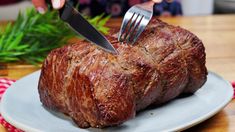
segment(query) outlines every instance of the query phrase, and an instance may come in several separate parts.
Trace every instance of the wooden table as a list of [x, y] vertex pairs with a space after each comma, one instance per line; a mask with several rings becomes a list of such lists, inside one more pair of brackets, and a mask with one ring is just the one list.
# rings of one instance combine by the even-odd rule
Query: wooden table
[[[178, 25], [185, 28], [189, 30], [198, 36], [203, 42], [206, 48], [207, 58], [206, 66], [209, 70], [217, 73], [226, 79], [230, 81], [235, 80], [235, 15], [221, 15], [219, 16], [208, 16], [186, 17], [164, 18], [160, 18], [169, 23], [174, 25]], [[218, 132], [235, 131], [235, 101], [233, 100], [220, 112], [211, 118], [204, 122], [198, 125], [187, 130], [188, 131], [207, 131]], [[34, 71], [39, 69], [39, 67], [21, 64], [8, 64], [8, 75], [2, 76], [14, 79], [18, 79]], [[111, 27], [115, 27], [120, 26], [121, 19], [111, 19], [108, 24]], [[0, 131], [4, 130], [1, 126]]]

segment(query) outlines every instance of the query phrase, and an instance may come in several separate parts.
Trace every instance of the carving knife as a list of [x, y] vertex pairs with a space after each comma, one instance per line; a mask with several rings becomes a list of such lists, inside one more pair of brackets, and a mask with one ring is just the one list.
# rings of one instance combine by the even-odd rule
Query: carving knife
[[116, 54], [117, 52], [110, 42], [98, 31], [84, 18], [83, 17], [74, 7], [74, 0], [67, 0], [63, 8], [59, 10], [60, 14], [60, 18], [64, 21], [75, 31], [94, 44], [95, 44], [100, 47], [106, 51]]

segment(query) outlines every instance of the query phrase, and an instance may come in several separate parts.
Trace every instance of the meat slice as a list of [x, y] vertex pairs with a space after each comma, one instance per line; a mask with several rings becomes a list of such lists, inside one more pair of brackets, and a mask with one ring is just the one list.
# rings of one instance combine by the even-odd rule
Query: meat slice
[[80, 128], [95, 127], [102, 127], [118, 125], [135, 116], [136, 112], [142, 110], [151, 105], [158, 105], [169, 101], [184, 93], [194, 93], [206, 82], [207, 76], [207, 70], [205, 66], [205, 49], [200, 39], [188, 31], [179, 27], [172, 26], [157, 19], [153, 19], [134, 45], [121, 44], [117, 41], [117, 37], [116, 33], [110, 33], [111, 35], [107, 37], [119, 53], [114, 55], [104, 51], [86, 41], [82, 41], [53, 50], [44, 61], [38, 87], [41, 102], [46, 107], [69, 115]]

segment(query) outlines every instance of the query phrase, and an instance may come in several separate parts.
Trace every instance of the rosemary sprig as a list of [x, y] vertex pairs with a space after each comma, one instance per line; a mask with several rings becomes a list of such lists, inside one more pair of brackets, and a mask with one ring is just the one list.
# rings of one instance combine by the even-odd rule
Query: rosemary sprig
[[[33, 64], [41, 63], [47, 55], [52, 49], [57, 48], [63, 45], [71, 38], [77, 36], [64, 22], [60, 20], [56, 11], [48, 11], [46, 14], [42, 15], [38, 13], [32, 8], [31, 9], [27, 9], [25, 13], [19, 13], [19, 14], [14, 24], [10, 23], [3, 29], [3, 27], [0, 27], [0, 62], [17, 62], [21, 61]], [[104, 17], [102, 14], [93, 18], [85, 17], [90, 23], [100, 31], [104, 33], [108, 33], [108, 28], [104, 26], [107, 21], [110, 17]]]

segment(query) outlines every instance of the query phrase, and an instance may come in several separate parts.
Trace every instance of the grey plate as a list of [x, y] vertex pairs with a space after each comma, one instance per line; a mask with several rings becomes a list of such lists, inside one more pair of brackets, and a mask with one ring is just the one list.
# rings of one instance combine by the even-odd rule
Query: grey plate
[[77, 127], [73, 123], [69, 118], [57, 113], [52, 112], [45, 109], [40, 103], [38, 94], [37, 87], [40, 71], [34, 73], [21, 79], [15, 83], [7, 90], [2, 99], [1, 106], [1, 111], [2, 115], [8, 122], [21, 129], [27, 131], [34, 132], [32, 131], [55, 132], [106, 132], [111, 131], [136, 132], [164, 131], [171, 131], [182, 130], [188, 128], [201, 122], [207, 119], [215, 114], [228, 104], [232, 98], [233, 94], [233, 89], [229, 83], [217, 75], [210, 72], [208, 76], [208, 80], [204, 86], [193, 95], [188, 97], [180, 98], [174, 100], [158, 108], [145, 110], [145, 111], [138, 114], [136, 118], [132, 119], [117, 127], [108, 128], [104, 129], [95, 129], [91, 128], [87, 129], [81, 129]]

